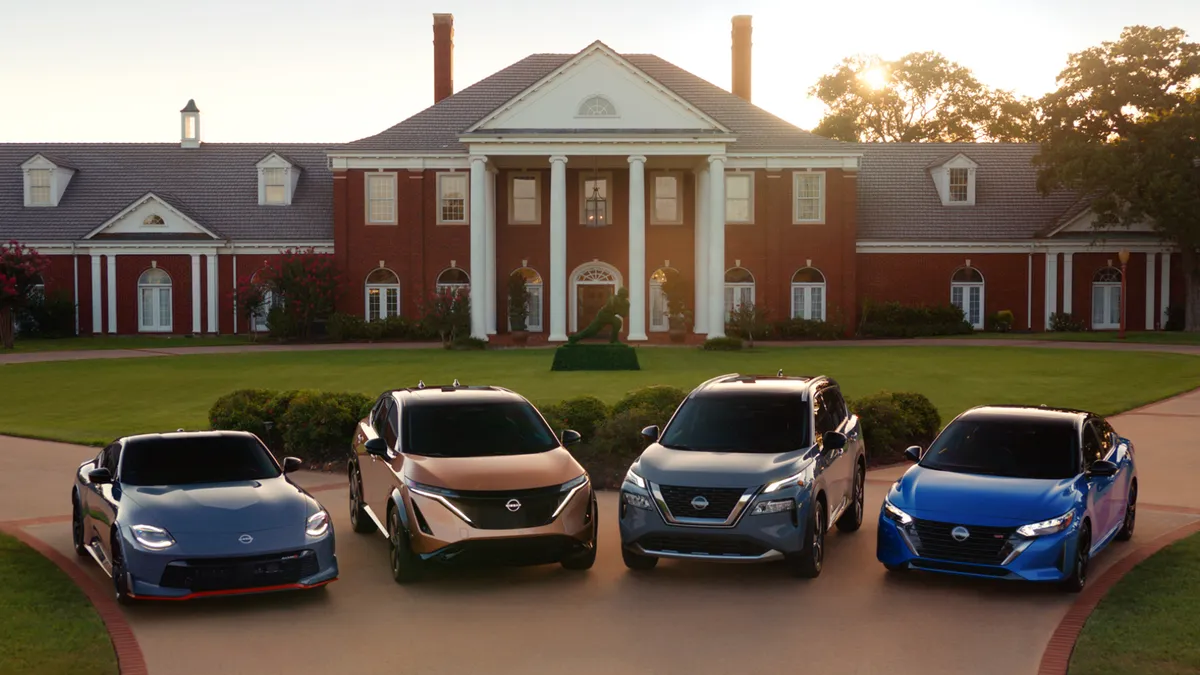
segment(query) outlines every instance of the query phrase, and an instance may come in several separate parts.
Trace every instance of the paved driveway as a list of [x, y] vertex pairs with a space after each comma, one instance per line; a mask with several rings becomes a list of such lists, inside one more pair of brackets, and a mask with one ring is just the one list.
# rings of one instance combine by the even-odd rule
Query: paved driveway
[[[724, 566], [665, 561], [649, 575], [627, 573], [619, 556], [614, 494], [601, 495], [600, 556], [591, 573], [572, 573], [553, 567], [439, 573], [418, 585], [400, 588], [389, 579], [384, 538], [353, 534], [346, 515], [346, 490], [338, 485], [315, 493], [335, 515], [342, 579], [323, 591], [130, 608], [126, 613], [153, 673], [448, 673], [760, 673], [773, 672], [1002, 674], [1036, 672], [1042, 650], [1073, 598], [1051, 588], [920, 574], [888, 575], [874, 559], [875, 523], [870, 519], [857, 534], [830, 536], [826, 570], [815, 582], [792, 579], [778, 566]], [[1112, 419], [1118, 430], [1137, 440], [1142, 484], [1136, 544], [1200, 518], [1200, 454], [1193, 439], [1200, 437], [1200, 391]], [[95, 450], [0, 437], [0, 505], [7, 519], [67, 515], [71, 468]], [[27, 527], [27, 531], [71, 556], [69, 524], [61, 520]], [[873, 511], [901, 468], [872, 472], [866, 495]], [[1116, 543], [1096, 561], [1092, 577], [1130, 551], [1133, 545]], [[297, 479], [308, 485], [328, 485], [335, 477], [306, 473]], [[85, 566], [97, 584], [109, 580], [91, 563]]]

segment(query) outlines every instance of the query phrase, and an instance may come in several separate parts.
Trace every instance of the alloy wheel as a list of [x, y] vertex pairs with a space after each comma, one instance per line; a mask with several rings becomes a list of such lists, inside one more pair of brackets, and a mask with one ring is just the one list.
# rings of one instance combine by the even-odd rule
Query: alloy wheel
[[404, 535], [396, 511], [392, 510], [389, 519], [389, 550], [390, 560], [394, 574], [398, 575], [401, 571], [402, 564], [401, 557], [401, 545], [398, 538]]
[[854, 507], [857, 521], [861, 524], [864, 514], [865, 486], [865, 473], [860, 469], [856, 469], [857, 478], [855, 488], [855, 493], [854, 497], [855, 501]]
[[824, 524], [825, 517], [824, 507], [818, 503], [813, 506], [817, 509], [814, 519], [814, 528], [812, 545], [813, 567], [819, 571], [822, 567], [823, 562], [825, 529]]
[[349, 494], [350, 520], [353, 527], [357, 528], [358, 524], [358, 515], [360, 507], [361, 498], [360, 493], [361, 489], [359, 472], [355, 469], [351, 474], [350, 479]]

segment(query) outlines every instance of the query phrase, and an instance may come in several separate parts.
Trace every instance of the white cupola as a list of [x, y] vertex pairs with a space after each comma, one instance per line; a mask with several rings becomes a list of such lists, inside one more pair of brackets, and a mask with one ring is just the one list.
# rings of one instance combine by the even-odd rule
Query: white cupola
[[199, 111], [193, 99], [189, 99], [186, 106], [181, 111], [181, 148], [196, 148], [200, 147], [200, 120]]

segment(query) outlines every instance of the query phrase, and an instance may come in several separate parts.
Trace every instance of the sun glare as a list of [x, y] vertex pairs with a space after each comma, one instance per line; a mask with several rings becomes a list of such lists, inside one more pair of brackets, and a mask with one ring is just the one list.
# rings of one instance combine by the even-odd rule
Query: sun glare
[[871, 88], [876, 90], [884, 88], [887, 84], [888, 79], [887, 74], [881, 67], [874, 67], [863, 72], [860, 76], [863, 81]]

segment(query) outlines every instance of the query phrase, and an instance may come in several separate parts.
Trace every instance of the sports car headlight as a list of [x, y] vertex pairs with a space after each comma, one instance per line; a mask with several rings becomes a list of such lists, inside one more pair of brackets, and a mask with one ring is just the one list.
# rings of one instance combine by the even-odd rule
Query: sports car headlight
[[885, 498], [884, 505], [884, 514], [890, 519], [902, 525], [908, 525], [914, 522], [911, 516], [894, 505], [889, 500]]
[[135, 525], [130, 528], [137, 542], [149, 549], [158, 550], [168, 548], [176, 543], [170, 534], [164, 529], [155, 526], [147, 525]]
[[624, 483], [628, 483], [642, 489], [647, 489], [647, 484], [645, 479], [636, 473], [630, 468], [624, 478]]
[[330, 528], [330, 518], [326, 511], [322, 510], [308, 517], [306, 524], [306, 534], [311, 537], [320, 537], [326, 534]]
[[1021, 536], [1031, 538], [1061, 532], [1070, 526], [1074, 519], [1074, 511], [1072, 510], [1058, 517], [1042, 521], [1021, 526], [1015, 531]]
[[802, 487], [806, 484], [805, 479], [807, 472], [807, 468], [797, 473], [777, 481], [768, 484], [763, 491], [764, 494], [775, 492], [785, 488], [793, 486]]

